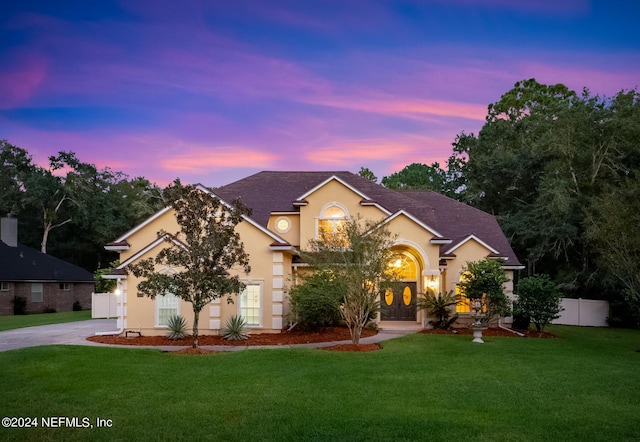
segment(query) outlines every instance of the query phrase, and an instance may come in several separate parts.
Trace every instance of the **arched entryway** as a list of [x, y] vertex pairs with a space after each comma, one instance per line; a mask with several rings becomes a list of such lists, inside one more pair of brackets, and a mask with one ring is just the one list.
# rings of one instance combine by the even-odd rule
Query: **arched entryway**
[[380, 321], [411, 321], [415, 322], [417, 319], [417, 310], [416, 305], [418, 289], [418, 275], [420, 275], [420, 264], [417, 258], [410, 252], [403, 250], [394, 250], [390, 265], [399, 277], [399, 281], [395, 283], [383, 293], [381, 294], [380, 307]]

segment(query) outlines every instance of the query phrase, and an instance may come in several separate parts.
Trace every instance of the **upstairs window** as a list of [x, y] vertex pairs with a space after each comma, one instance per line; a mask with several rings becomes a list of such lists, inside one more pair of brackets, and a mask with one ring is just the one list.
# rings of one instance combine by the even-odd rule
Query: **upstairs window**
[[337, 242], [342, 245], [346, 246], [348, 242], [345, 231], [344, 230], [348, 215], [345, 209], [334, 203], [334, 204], [324, 208], [317, 221], [317, 236], [318, 240], [323, 240], [327, 242]]
[[1, 282], [0, 283], [0, 291], [9, 291], [9, 282], [3, 282], [5, 281]]

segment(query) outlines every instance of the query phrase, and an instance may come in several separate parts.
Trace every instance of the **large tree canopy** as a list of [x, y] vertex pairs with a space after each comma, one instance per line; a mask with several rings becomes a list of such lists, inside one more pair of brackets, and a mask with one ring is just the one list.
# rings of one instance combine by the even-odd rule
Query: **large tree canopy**
[[[394, 173], [389, 176], [383, 177], [382, 184], [390, 189], [401, 190], [432, 190], [453, 198], [458, 198], [459, 193], [464, 189], [464, 178], [461, 172], [461, 168], [464, 163], [464, 159], [455, 153], [447, 160], [446, 168], [443, 169], [440, 164], [435, 162], [430, 165], [419, 163], [412, 163], [400, 171]], [[454, 145], [454, 152], [456, 144], [460, 138], [459, 136]]]
[[[532, 79], [518, 83], [497, 102], [490, 105], [486, 122], [478, 135], [465, 135], [464, 144], [459, 145], [469, 159], [461, 168], [467, 183], [463, 197], [476, 207], [496, 215], [520, 258], [527, 263], [529, 275], [544, 272], [552, 275], [566, 294], [585, 296], [601, 294], [610, 272], [598, 265], [598, 258], [605, 250], [595, 245], [586, 234], [588, 217], [613, 190], [634, 183], [627, 178], [640, 169], [640, 94], [635, 90], [621, 92], [611, 98], [592, 96], [587, 89], [580, 96], [562, 85], [543, 85]], [[610, 212], [606, 216], [619, 217], [621, 212]], [[596, 222], [605, 222], [602, 215]]]
[[[166, 246], [153, 258], [149, 258], [127, 267], [136, 277], [145, 278], [137, 286], [139, 292], [151, 298], [171, 293], [192, 305], [193, 311], [193, 348], [198, 346], [198, 323], [199, 315], [203, 308], [213, 300], [239, 293], [244, 287], [238, 274], [250, 272], [249, 259], [236, 228], [247, 212], [239, 203], [229, 206], [209, 193], [193, 185], [183, 186], [177, 179], [172, 185], [168, 186], [164, 193], [166, 203], [173, 208], [180, 230], [176, 233], [163, 231], [157, 235], [165, 240]], [[168, 267], [172, 272], [163, 271]]]
[[94, 165], [80, 161], [73, 152], [61, 152], [49, 158], [48, 167], [41, 167], [34, 163], [30, 154], [25, 150], [0, 139], [0, 216], [11, 214], [19, 218], [19, 242], [93, 271], [102, 264], [104, 266], [116, 257], [105, 250], [103, 246], [161, 208], [161, 189], [142, 177], [130, 178], [125, 174], [106, 168], [100, 170]]

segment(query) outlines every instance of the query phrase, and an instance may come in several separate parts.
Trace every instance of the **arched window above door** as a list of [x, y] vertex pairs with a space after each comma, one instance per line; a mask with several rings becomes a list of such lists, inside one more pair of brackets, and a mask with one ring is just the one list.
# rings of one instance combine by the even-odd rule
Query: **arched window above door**
[[395, 274], [393, 275], [402, 280], [409, 280], [414, 281], [418, 279], [418, 269], [416, 261], [410, 256], [406, 254], [402, 253], [397, 253], [392, 256], [390, 263], [390, 270]]

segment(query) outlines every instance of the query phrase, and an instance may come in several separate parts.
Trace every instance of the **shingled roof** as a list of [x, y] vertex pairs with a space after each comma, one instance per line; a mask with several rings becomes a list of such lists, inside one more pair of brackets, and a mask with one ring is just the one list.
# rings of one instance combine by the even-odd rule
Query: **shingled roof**
[[0, 240], [0, 280], [5, 281], [50, 281], [73, 282], [94, 282], [93, 277], [91, 273], [82, 268], [52, 256], [45, 254], [26, 246], [19, 244], [15, 247], [11, 247]]
[[427, 191], [406, 191], [402, 193], [432, 207], [437, 207], [435, 211], [439, 232], [452, 240], [451, 244], [441, 245], [441, 256], [445, 255], [465, 241], [472, 235], [481, 240], [499, 252], [496, 256], [507, 258], [507, 265], [521, 265], [502, 230], [495, 216], [435, 192], [426, 190]]
[[518, 260], [494, 216], [432, 191], [413, 191], [401, 192], [388, 189], [369, 180], [347, 171], [292, 172], [263, 171], [213, 190], [216, 195], [229, 202], [238, 199], [252, 210], [252, 219], [266, 227], [272, 212], [299, 212], [299, 206], [293, 205], [300, 197], [334, 176], [353, 188], [366, 197], [365, 202], [375, 203], [392, 214], [402, 210], [408, 213], [426, 225], [434, 229], [444, 237], [454, 241], [450, 244], [440, 246], [442, 256], [466, 240], [472, 235], [497, 251], [497, 255], [507, 259], [507, 266], [520, 265]]

